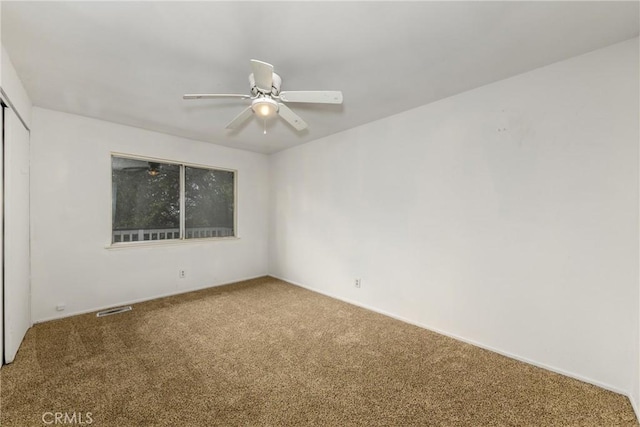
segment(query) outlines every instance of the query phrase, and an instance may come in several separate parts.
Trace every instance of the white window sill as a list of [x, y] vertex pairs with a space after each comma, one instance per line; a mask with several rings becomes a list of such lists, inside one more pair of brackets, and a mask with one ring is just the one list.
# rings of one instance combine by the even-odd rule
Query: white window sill
[[187, 245], [193, 243], [197, 244], [208, 243], [213, 243], [223, 241], [231, 241], [240, 240], [240, 238], [236, 236], [230, 236], [228, 237], [216, 237], [202, 238], [180, 239], [157, 240], [151, 241], [121, 242], [110, 244], [104, 247], [109, 250], [116, 249], [127, 249], [145, 247], [172, 246], [176, 246]]

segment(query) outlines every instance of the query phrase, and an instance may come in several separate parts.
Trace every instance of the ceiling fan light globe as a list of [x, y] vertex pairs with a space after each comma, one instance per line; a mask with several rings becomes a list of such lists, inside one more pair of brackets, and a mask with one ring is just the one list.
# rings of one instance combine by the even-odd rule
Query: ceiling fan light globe
[[278, 109], [278, 104], [273, 100], [269, 98], [259, 98], [253, 101], [252, 106], [253, 111], [260, 117], [265, 119], [271, 117], [277, 113]]

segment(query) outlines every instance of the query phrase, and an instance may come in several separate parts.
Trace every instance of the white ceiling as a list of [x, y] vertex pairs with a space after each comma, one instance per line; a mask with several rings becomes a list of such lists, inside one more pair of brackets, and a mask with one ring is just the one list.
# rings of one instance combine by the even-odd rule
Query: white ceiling
[[[265, 153], [274, 152], [394, 114], [513, 75], [637, 36], [639, 32], [639, 2], [244, 2], [2, 2], [2, 41], [35, 105], [223, 145]], [[249, 59], [269, 61], [283, 80], [282, 90], [343, 90], [344, 105], [289, 104], [310, 125], [306, 131], [297, 132], [280, 119], [269, 122], [267, 135], [263, 135], [261, 122], [254, 118], [239, 131], [227, 132], [224, 126], [248, 104], [243, 100], [182, 100], [181, 94], [203, 92], [248, 93]]]

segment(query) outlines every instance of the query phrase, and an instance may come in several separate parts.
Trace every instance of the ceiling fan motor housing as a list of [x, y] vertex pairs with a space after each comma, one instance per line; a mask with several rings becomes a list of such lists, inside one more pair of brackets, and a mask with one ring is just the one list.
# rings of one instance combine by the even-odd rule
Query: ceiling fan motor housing
[[270, 94], [273, 96], [279, 96], [282, 81], [280, 76], [275, 73], [272, 74], [273, 78], [272, 79], [272, 86], [270, 91], [265, 90], [261, 88], [258, 88], [255, 82], [254, 74], [252, 73], [249, 75], [250, 89], [252, 96], [256, 96], [261, 93], [264, 94]]

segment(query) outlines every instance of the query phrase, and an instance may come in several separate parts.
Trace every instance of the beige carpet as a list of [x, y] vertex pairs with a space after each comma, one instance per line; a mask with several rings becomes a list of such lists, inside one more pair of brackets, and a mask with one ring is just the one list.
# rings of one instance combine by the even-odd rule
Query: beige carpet
[[59, 412], [84, 416], [91, 411], [92, 426], [162, 426], [311, 425], [476, 426], [509, 425], [518, 426], [637, 425], [630, 403], [626, 397], [510, 359], [271, 278], [264, 278], [135, 305], [132, 312], [101, 318], [88, 314], [36, 325], [28, 333], [14, 363], [0, 369], [1, 426], [43, 426], [42, 414]]

